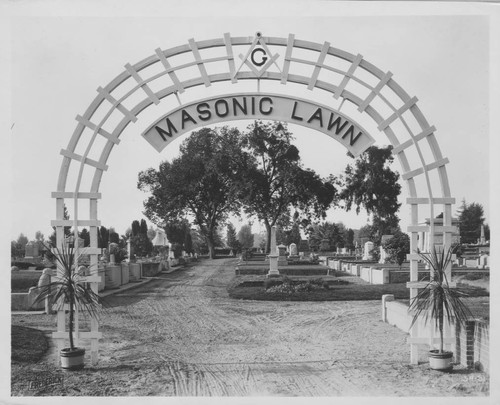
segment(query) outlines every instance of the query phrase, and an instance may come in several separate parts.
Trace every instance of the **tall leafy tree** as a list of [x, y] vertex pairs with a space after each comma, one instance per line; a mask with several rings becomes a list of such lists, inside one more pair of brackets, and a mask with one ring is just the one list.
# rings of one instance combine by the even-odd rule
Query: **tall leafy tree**
[[401, 204], [397, 202], [402, 186], [398, 183], [399, 174], [391, 169], [390, 165], [393, 161], [392, 146], [380, 148], [375, 146], [371, 146], [357, 158], [354, 164], [346, 167], [342, 182], [342, 190], [339, 198], [344, 201], [346, 210], [350, 210], [355, 207], [358, 214], [363, 207], [372, 218], [374, 242], [379, 242], [383, 234], [391, 234], [398, 230], [399, 219], [397, 213]]
[[148, 227], [146, 222], [145, 219], [141, 219], [140, 226], [140, 233], [144, 235], [147, 235], [148, 231]]
[[107, 228], [103, 226], [102, 225], [99, 229], [98, 234], [98, 246], [101, 248], [108, 248], [109, 240], [109, 232]]
[[190, 222], [184, 218], [180, 220], [173, 220], [167, 223], [164, 227], [165, 232], [170, 243], [180, 245], [180, 250], [185, 250], [184, 244], [186, 239], [186, 235], [190, 233]]
[[459, 215], [458, 217], [460, 229], [460, 239], [461, 243], [476, 243], [480, 237], [481, 233], [481, 226], [484, 225], [484, 210], [482, 205], [474, 202], [467, 205], [466, 200], [462, 200], [462, 204], [459, 210]]
[[138, 220], [134, 220], [131, 225], [131, 232], [132, 236], [137, 236], [140, 232], [141, 229], [140, 224]]
[[344, 237], [344, 233], [345, 229], [344, 225], [340, 223], [332, 223], [327, 221], [321, 224], [317, 223], [312, 225], [308, 227], [307, 231], [309, 235], [309, 245], [311, 249], [315, 251], [320, 250], [323, 241], [328, 241], [329, 248], [333, 249], [337, 247], [343, 247], [345, 243]]
[[153, 245], [151, 240], [148, 235], [149, 230], [146, 223], [144, 219], [140, 221], [136, 220], [132, 221], [131, 228], [131, 232], [129, 238], [132, 251], [134, 255], [142, 257], [148, 257], [153, 250]]
[[407, 256], [410, 252], [410, 238], [406, 233], [398, 232], [389, 239], [385, 241], [382, 245], [387, 254], [387, 260], [391, 263], [397, 263], [401, 267], [402, 263], [405, 261]]
[[300, 159], [299, 151], [292, 143], [293, 137], [285, 125], [279, 122], [264, 123], [256, 120], [248, 129], [243, 138], [243, 147], [254, 156], [253, 164], [241, 175], [240, 195], [244, 205], [244, 209], [247, 214], [256, 216], [265, 226], [267, 233], [267, 239], [266, 252], [270, 249], [271, 228], [279, 221], [287, 221], [291, 217], [293, 208], [304, 217], [308, 219], [312, 217], [324, 217], [327, 210], [334, 201], [336, 190], [332, 182], [322, 179], [312, 170], [303, 168]]
[[355, 248], [354, 241], [354, 230], [349, 228], [346, 232], [345, 235], [345, 246], [346, 248], [351, 250]]
[[27, 237], [22, 233], [18, 236], [18, 237], [16, 241], [12, 241], [11, 244], [11, 255], [14, 257], [21, 257], [25, 255], [26, 247], [26, 246], [29, 241]]
[[[56, 245], [56, 227], [53, 227], [53, 232], [49, 237], [49, 242], [51, 246], [55, 247]], [[72, 227], [70, 226], [65, 226], [64, 229], [64, 238], [66, 238], [72, 234], [72, 230], [71, 232]], [[64, 203], [63, 219], [65, 220], [69, 220], [70, 218], [66, 205]]]
[[226, 221], [230, 213], [238, 213], [240, 204], [237, 194], [236, 180], [246, 164], [247, 156], [241, 149], [239, 143], [239, 130], [224, 127], [220, 129], [204, 128], [191, 134], [181, 145], [179, 157], [169, 162], [162, 162], [158, 170], [152, 168], [144, 171], [139, 174], [138, 186], [142, 191], [149, 192], [150, 196], [144, 203], [146, 217], [159, 226], [164, 226], [170, 221], [191, 216], [206, 240], [211, 259], [215, 256], [216, 228]]
[[89, 231], [85, 228], [84, 228], [79, 232], [79, 236], [84, 242], [84, 247], [86, 247], [90, 246], [90, 235]]
[[189, 228], [185, 235], [184, 244], [184, 248], [185, 252], [189, 254], [194, 253], [193, 246], [193, 242], [190, 229]]
[[292, 226], [287, 232], [287, 245], [291, 245], [289, 244], [295, 243], [298, 247], [302, 238], [299, 224], [295, 221]]
[[254, 243], [254, 236], [252, 232], [251, 225], [247, 224], [241, 227], [237, 235], [239, 241], [243, 249], [250, 249], [253, 247]]
[[233, 251], [237, 252], [241, 249], [241, 245], [237, 237], [236, 230], [233, 224], [229, 222], [227, 225], [226, 239], [226, 243], [228, 247], [230, 247]]

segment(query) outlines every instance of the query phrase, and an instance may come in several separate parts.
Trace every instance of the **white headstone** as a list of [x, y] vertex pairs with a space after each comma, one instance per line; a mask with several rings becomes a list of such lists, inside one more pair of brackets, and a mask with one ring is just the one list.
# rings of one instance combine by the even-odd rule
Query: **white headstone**
[[152, 242], [153, 244], [153, 246], [166, 246], [169, 244], [165, 231], [161, 229], [156, 229], [156, 233], [155, 237]]
[[365, 243], [364, 247], [364, 251], [363, 260], [372, 260], [373, 258], [371, 251], [372, 251], [374, 246], [373, 242], [369, 241]]
[[268, 276], [272, 276], [279, 275], [278, 265], [278, 261], [279, 253], [277, 249], [276, 232], [276, 227], [274, 226], [272, 227], [271, 228], [271, 239], [270, 254], [268, 255], [269, 259], [270, 266], [268, 274]]
[[291, 243], [289, 247], [289, 251], [291, 256], [296, 256], [298, 255], [298, 251], [297, 246], [295, 243]]

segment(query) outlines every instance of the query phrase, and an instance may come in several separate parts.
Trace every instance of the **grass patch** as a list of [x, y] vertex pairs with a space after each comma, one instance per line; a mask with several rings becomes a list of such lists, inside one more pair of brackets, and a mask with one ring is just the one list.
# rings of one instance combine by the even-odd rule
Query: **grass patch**
[[47, 351], [49, 347], [47, 339], [43, 332], [39, 330], [22, 326], [12, 325], [11, 340], [11, 359], [13, 362], [30, 363], [35, 363], [39, 361]]
[[[269, 301], [339, 301], [372, 300], [380, 300], [384, 294], [393, 294], [396, 299], [402, 300], [409, 299], [409, 290], [404, 283], [377, 285], [350, 283], [343, 280], [329, 280], [327, 288], [315, 288], [304, 291], [302, 290], [290, 292], [290, 290], [284, 292], [278, 288], [273, 292], [266, 291], [265, 285], [265, 281], [259, 280], [250, 280], [239, 283], [234, 281], [228, 288], [229, 296], [234, 299], [260, 300]], [[468, 286], [460, 286], [470, 297], [478, 297], [489, 296], [489, 293], [483, 288]], [[277, 280], [276, 282], [266, 284], [279, 285]]]

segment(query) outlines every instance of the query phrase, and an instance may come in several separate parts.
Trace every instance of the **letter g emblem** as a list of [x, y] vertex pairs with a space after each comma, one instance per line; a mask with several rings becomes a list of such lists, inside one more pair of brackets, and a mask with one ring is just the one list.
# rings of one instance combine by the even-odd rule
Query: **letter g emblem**
[[[268, 58], [264, 49], [260, 48], [256, 48], [252, 51], [251, 56], [251, 60], [254, 65], [259, 67], [263, 65], [267, 60]], [[263, 55], [258, 63], [257, 61], [256, 61], [254, 57], [257, 52], [264, 54]]]

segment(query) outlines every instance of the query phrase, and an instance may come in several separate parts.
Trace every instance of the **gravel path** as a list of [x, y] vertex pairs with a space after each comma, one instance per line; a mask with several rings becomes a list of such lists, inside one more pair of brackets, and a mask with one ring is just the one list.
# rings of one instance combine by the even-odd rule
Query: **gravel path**
[[[274, 302], [233, 300], [228, 297], [226, 287], [234, 274], [235, 259], [202, 262], [174, 273], [165, 274], [141, 287], [108, 297], [112, 307], [101, 321], [103, 336], [100, 346], [100, 362], [96, 368], [89, 367], [77, 373], [66, 374], [64, 386], [40, 394], [63, 395], [248, 396], [260, 395], [271, 396], [467, 396], [487, 395], [489, 387], [488, 377], [482, 373], [459, 369], [452, 373], [442, 373], [429, 370], [426, 363], [415, 366], [409, 365], [409, 347], [406, 342], [407, 334], [380, 321], [380, 301], [318, 302]], [[72, 390], [73, 382], [78, 385], [78, 391]], [[52, 353], [44, 362], [50, 364]], [[24, 325], [29, 326], [30, 321], [25, 319]]]

